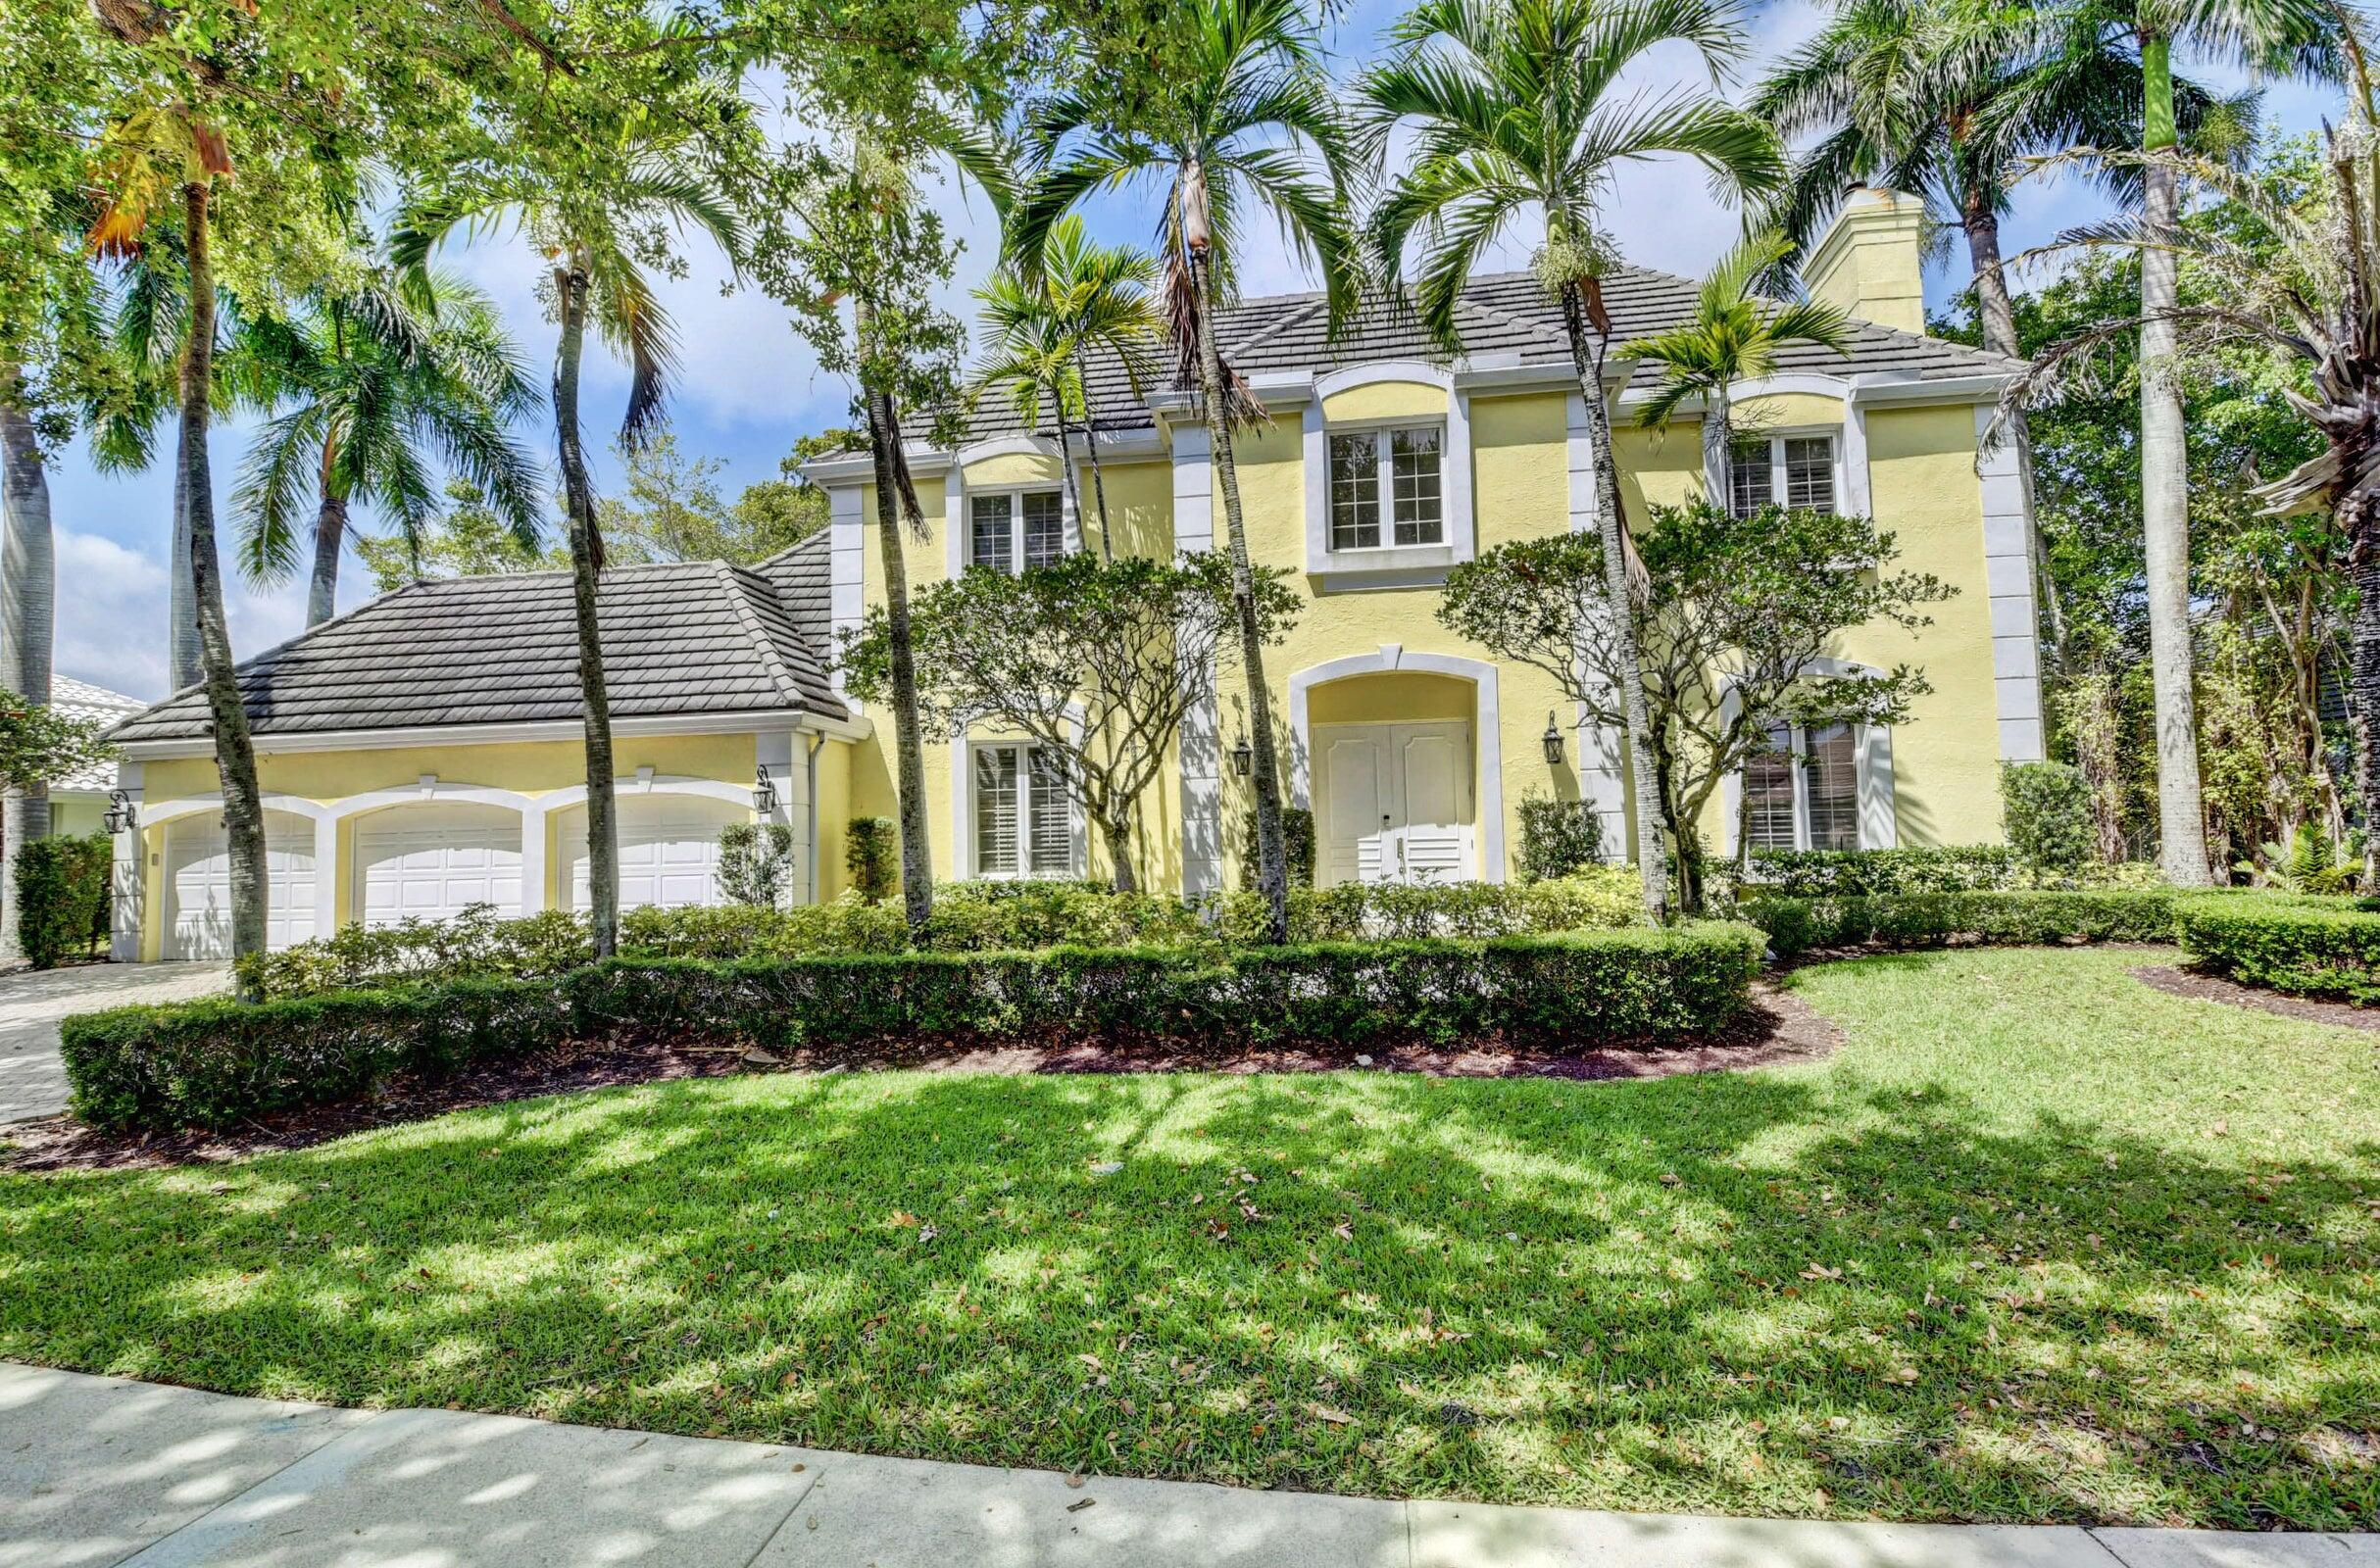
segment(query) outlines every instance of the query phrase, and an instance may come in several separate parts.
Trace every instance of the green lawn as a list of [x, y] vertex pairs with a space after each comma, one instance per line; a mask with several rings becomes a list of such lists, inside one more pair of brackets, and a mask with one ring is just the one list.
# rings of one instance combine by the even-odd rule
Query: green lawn
[[1803, 972], [1799, 989], [1849, 1031], [1848, 1048], [1823, 1065], [1641, 1083], [1436, 1081], [1387, 1076], [1008, 1078], [901, 1072], [691, 1082], [477, 1110], [227, 1168], [0, 1181], [0, 1356], [223, 1389], [369, 1404], [434, 1404], [947, 1458], [1379, 1494], [1810, 1515], [2380, 1527], [2380, 1038], [2162, 996], [2128, 976], [2138, 951], [1973, 951], [1876, 958]]

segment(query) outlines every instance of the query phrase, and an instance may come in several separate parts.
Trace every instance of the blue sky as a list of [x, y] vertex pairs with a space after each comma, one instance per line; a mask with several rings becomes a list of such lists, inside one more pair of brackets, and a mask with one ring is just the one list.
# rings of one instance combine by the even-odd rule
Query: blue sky
[[[724, 461], [721, 484], [730, 497], [746, 483], [771, 476], [796, 436], [846, 419], [852, 389], [839, 378], [822, 374], [779, 309], [754, 291], [729, 291], [720, 258], [701, 249], [689, 254], [686, 276], [662, 285], [683, 341], [684, 373], [671, 411], [681, 450]], [[58, 671], [147, 699], [167, 688], [166, 621], [170, 473], [100, 476], [79, 444], [60, 454], [51, 473], [60, 571]], [[1650, 163], [1622, 172], [1607, 219], [1623, 253], [1632, 263], [1691, 275], [1703, 270], [1737, 234], [1737, 215], [1712, 201], [1698, 171], [1675, 163]], [[518, 237], [492, 236], [443, 259], [491, 292], [539, 373], [550, 361], [554, 330], [536, 297], [537, 263]], [[242, 659], [283, 640], [303, 626], [303, 578], [266, 589], [233, 582], [228, 609], [234, 648]], [[2003, 240], [2009, 250], [2040, 242], [2105, 208], [2094, 192], [2069, 179], [2020, 190]], [[953, 188], [935, 197], [967, 246], [944, 302], [972, 322], [967, 292], [980, 282], [995, 245], [984, 204]], [[1753, 53], [1736, 81], [1754, 79], [1775, 56], [1810, 35], [1824, 12], [1801, 0], [1762, 7], [1749, 23]], [[1268, 226], [1257, 225], [1242, 263], [1242, 288], [1259, 294], [1311, 286], [1295, 259]], [[1390, 0], [1363, 0], [1330, 31], [1335, 70], [1345, 73], [1375, 51], [1399, 7]], [[625, 371], [591, 348], [583, 396], [590, 444], [600, 450], [625, 400]], [[2267, 119], [2291, 132], [2313, 128], [2336, 103], [2329, 91], [2282, 84], [2265, 95]], [[1106, 239], [1146, 242], [1154, 211], [1153, 200], [1110, 199], [1090, 213], [1091, 226]], [[212, 437], [220, 517], [254, 425], [226, 424]], [[1928, 303], [1938, 308], [1967, 281], [1962, 245], [1928, 271]], [[1682, 49], [1675, 57], [1647, 60], [1640, 84], [1648, 91], [1698, 75]], [[351, 553], [341, 574], [340, 608], [352, 608], [371, 587]], [[551, 460], [550, 424], [523, 431], [529, 450]], [[1525, 266], [1526, 244], [1508, 239], [1500, 265]], [[611, 483], [618, 466], [602, 449], [597, 484]], [[2223, 73], [2200, 71], [2211, 83], [2236, 86]]]

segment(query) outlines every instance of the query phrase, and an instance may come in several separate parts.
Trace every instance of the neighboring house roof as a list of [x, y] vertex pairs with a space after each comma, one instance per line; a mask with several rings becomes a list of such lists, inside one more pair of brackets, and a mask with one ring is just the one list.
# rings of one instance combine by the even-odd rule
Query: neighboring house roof
[[[66, 716], [106, 726], [147, 706], [140, 699], [70, 677], [53, 676], [50, 708]], [[116, 787], [116, 767], [112, 760], [62, 776], [50, 782], [53, 790], [105, 792]]]
[[[1370, 302], [1332, 341], [1324, 295], [1307, 293], [1247, 299], [1224, 310], [1217, 332], [1224, 361], [1244, 377], [1290, 371], [1322, 372], [1352, 365], [1400, 360], [1445, 362], [1446, 356], [1403, 300]], [[1464, 289], [1456, 313], [1464, 354], [1473, 361], [1567, 368], [1569, 346], [1559, 303], [1529, 272], [1477, 276]], [[1811, 343], [1787, 346], [1779, 352], [1779, 371], [1912, 376], [1927, 379], [2021, 373], [2024, 364], [1988, 351], [1859, 321], [1847, 356]], [[1677, 326], [1693, 317], [1699, 285], [1691, 278], [1625, 266], [1605, 280], [1604, 298], [1612, 318], [1614, 346]], [[1093, 355], [1086, 364], [1086, 387], [1094, 424], [1103, 431], [1148, 428], [1154, 419], [1113, 355]], [[1005, 391], [993, 387], [973, 407], [967, 430], [969, 441], [1018, 433], [1023, 429]], [[1630, 384], [1642, 388], [1659, 379], [1657, 367], [1639, 365]]]
[[[252, 724], [259, 737], [325, 732], [573, 719], [582, 713], [570, 572], [542, 571], [431, 580], [389, 593], [240, 664], [240, 679]], [[753, 568], [712, 561], [614, 567], [601, 580], [599, 615], [611, 710], [616, 718], [797, 710], [842, 719], [849, 711], [832, 690], [824, 663], [826, 541], [822, 533]], [[116, 727], [109, 738], [124, 743], [204, 738], [209, 724], [203, 690], [185, 689]]]

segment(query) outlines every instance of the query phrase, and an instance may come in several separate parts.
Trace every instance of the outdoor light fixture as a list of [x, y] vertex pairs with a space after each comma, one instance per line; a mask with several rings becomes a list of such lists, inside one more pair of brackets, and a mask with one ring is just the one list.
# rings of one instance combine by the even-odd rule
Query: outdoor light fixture
[[1249, 741], [1244, 734], [1232, 750], [1232, 761], [1234, 773], [1241, 778], [1249, 777], [1252, 771], [1254, 753]]
[[111, 835], [127, 831], [138, 825], [137, 809], [125, 790], [118, 789], [110, 793], [110, 804], [103, 817], [104, 826]]
[[760, 764], [757, 769], [758, 775], [753, 797], [753, 809], [764, 818], [773, 816], [778, 805], [777, 793], [767, 764]]
[[1541, 738], [1545, 757], [1550, 765], [1560, 766], [1563, 760], [1563, 738], [1557, 724], [1554, 712], [1549, 711], [1548, 725]]

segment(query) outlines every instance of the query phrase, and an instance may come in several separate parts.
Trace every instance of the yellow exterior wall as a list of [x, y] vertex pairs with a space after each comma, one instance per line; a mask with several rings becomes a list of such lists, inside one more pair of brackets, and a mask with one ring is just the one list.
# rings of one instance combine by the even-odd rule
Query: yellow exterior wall
[[1442, 388], [1426, 383], [1382, 380], [1333, 394], [1323, 400], [1323, 416], [1327, 424], [1360, 424], [1406, 418], [1443, 418], [1448, 411], [1448, 395]]

